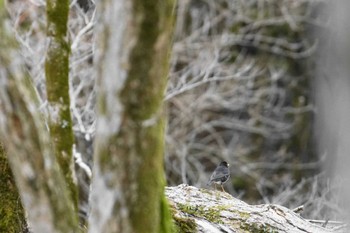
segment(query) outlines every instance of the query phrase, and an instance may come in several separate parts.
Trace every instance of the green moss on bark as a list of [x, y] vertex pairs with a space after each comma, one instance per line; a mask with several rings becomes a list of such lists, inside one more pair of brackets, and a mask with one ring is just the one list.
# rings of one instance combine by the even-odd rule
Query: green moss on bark
[[136, 164], [137, 170], [135, 177], [137, 186], [135, 191], [139, 194], [136, 198], [131, 193], [129, 201], [131, 222], [134, 228], [135, 232], [171, 232], [171, 226], [170, 215], [164, 197], [164, 170], [163, 165], [164, 143], [164, 115], [161, 109], [167, 78], [168, 62], [168, 58], [171, 40], [173, 21], [172, 11], [173, 7], [173, 1], [167, 1], [159, 0], [147, 1], [135, 0], [133, 3], [133, 14], [139, 26], [138, 30], [137, 43], [132, 51], [130, 61], [131, 66], [125, 86], [121, 94], [121, 98], [125, 111], [121, 133], [117, 139], [118, 149], [119, 153], [125, 155], [129, 154], [134, 155], [136, 160], [128, 164], [130, 172]]
[[[77, 216], [62, 177], [55, 160], [52, 156], [49, 146], [49, 139], [47, 136], [47, 132], [40, 114], [33, 109], [38, 109], [37, 105], [38, 101], [35, 91], [29, 78], [25, 76], [25, 72], [21, 70], [21, 65], [13, 62], [11, 58], [20, 55], [15, 52], [17, 46], [16, 42], [12, 37], [14, 36], [3, 25], [6, 21], [2, 7], [3, 2], [1, 0], [0, 11], [0, 30], [2, 37], [0, 41], [0, 68], [3, 72], [3, 82], [1, 100], [2, 104], [1, 113], [5, 120], [1, 128], [1, 136], [9, 156], [8, 156], [14, 176], [16, 177], [16, 183], [23, 198], [23, 204], [27, 210], [28, 220], [33, 231], [40, 229], [50, 229], [56, 232], [77, 232]], [[18, 194], [12, 178], [9, 174], [8, 164], [4, 159], [4, 155], [1, 150], [0, 156], [1, 182], [6, 182], [7, 185], [0, 185], [1, 192], [0, 199], [6, 201], [5, 205], [1, 204], [0, 208], [5, 208], [5, 212], [1, 212], [0, 219], [1, 223], [11, 224], [4, 230], [0, 229], [0, 232], [26, 232], [24, 217], [19, 200]], [[15, 222], [9, 222], [10, 218], [16, 218]]]
[[138, 0], [134, 0], [134, 15], [140, 25], [138, 38], [138, 42], [132, 52], [130, 62], [132, 65], [124, 90], [121, 95], [127, 111], [133, 119], [138, 121], [147, 119], [153, 115], [159, 108], [163, 100], [164, 91], [167, 81], [167, 76], [171, 39], [173, 24], [173, 19], [172, 12], [174, 1], [170, 0], [165, 1], [159, 0], [146, 1]]
[[[144, 228], [151, 230], [146, 232], [159, 232], [162, 219], [160, 215], [161, 211], [165, 212], [165, 208], [163, 200], [164, 183], [163, 162], [163, 134], [164, 136], [163, 127], [163, 122], [160, 119], [156, 125], [145, 128], [140, 126], [140, 129], [136, 147], [137, 149], [137, 153], [142, 156], [139, 169], [137, 176], [137, 180], [138, 186], [137, 190], [140, 194], [135, 202], [130, 200], [132, 206], [131, 211], [131, 216], [133, 224], [137, 229], [137, 232], [142, 232]], [[148, 205], [143, 208], [139, 208], [145, 203], [148, 202]]]
[[217, 206], [212, 208], [208, 208], [204, 206], [195, 206], [187, 205], [183, 204], [183, 205], [178, 204], [178, 208], [183, 212], [187, 213], [194, 216], [203, 218], [211, 222], [216, 223], [222, 223], [222, 221], [220, 219], [220, 212], [226, 208], [228, 207], [224, 206]]
[[[109, 38], [115, 38], [115, 31], [110, 29], [108, 22], [104, 22], [105, 18], [101, 19], [102, 23], [99, 42], [102, 53], [109, 49], [113, 49], [112, 43], [128, 43], [133, 40], [132, 46], [123, 47], [126, 55], [120, 65], [125, 72], [126, 78], [122, 87], [115, 87], [111, 93], [105, 93], [104, 79], [96, 82], [101, 85], [98, 101], [99, 116], [103, 127], [109, 127], [104, 124], [114, 117], [120, 117], [120, 127], [115, 131], [101, 128], [100, 135], [98, 129], [95, 144], [96, 170], [101, 172], [101, 178], [108, 189], [124, 190], [114, 202], [113, 215], [108, 218], [101, 232], [160, 232], [164, 233], [171, 232], [173, 226], [164, 194], [165, 177], [163, 160], [164, 150], [164, 113], [162, 109], [162, 104], [167, 78], [169, 52], [171, 48], [171, 38], [173, 26], [173, 17], [172, 13], [173, 5], [173, 0], [152, 0], [148, 1], [134, 0], [129, 0], [117, 6], [113, 6], [114, 2], [102, 1], [100, 9], [111, 7], [122, 7], [131, 17], [127, 20], [126, 31], [120, 33], [127, 36], [120, 41], [109, 42]], [[96, 66], [99, 75], [103, 78], [108, 78], [101, 69], [110, 57], [101, 56]], [[121, 104], [120, 115], [110, 108], [111, 96], [116, 97], [115, 104]], [[119, 123], [119, 119], [111, 122]], [[96, 207], [96, 213], [101, 211]], [[115, 75], [119, 79], [118, 74], [108, 74]]]
[[[27, 232], [27, 226], [24, 212], [19, 195], [12, 172], [9, 165], [6, 154], [3, 147], [0, 141], [0, 232]], [[0, 44], [0, 69], [7, 69], [8, 65], [10, 61], [9, 50], [16, 47], [16, 42], [11, 37], [6, 30], [3, 25], [6, 21], [7, 16], [4, 7], [4, 1], [0, 0], [0, 33], [1, 37]], [[7, 75], [3, 75], [0, 79], [4, 79]]]
[[241, 222], [240, 227], [241, 230], [243, 230], [243, 232], [256, 233], [278, 233], [278, 230], [273, 227], [269, 225], [258, 223], [249, 223]]
[[47, 97], [49, 102], [50, 114], [50, 119], [49, 123], [50, 133], [52, 140], [56, 157], [65, 177], [65, 181], [69, 187], [72, 199], [76, 208], [78, 201], [77, 188], [73, 181], [71, 168], [72, 166], [72, 147], [74, 142], [70, 109], [69, 84], [69, 57], [70, 49], [66, 34], [67, 34], [67, 25], [69, 6], [68, 8], [69, 0], [49, 0], [47, 3], [47, 35], [50, 41], [46, 57], [45, 68]]
[[0, 143], [0, 232], [18, 233], [23, 232], [27, 232], [27, 226], [23, 209], [17, 188], [4, 151]]
[[175, 232], [178, 233], [192, 233], [197, 232], [197, 229], [195, 221], [191, 218], [190, 217], [186, 218], [182, 218], [180, 217], [174, 216], [175, 228]]

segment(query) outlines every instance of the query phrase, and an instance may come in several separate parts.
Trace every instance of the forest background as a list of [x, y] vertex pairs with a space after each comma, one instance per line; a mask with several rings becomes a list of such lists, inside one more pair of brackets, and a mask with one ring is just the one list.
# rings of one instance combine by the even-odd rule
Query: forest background
[[[342, 127], [331, 122], [343, 122], [329, 116], [327, 112], [332, 111], [337, 118], [337, 105], [327, 111], [325, 107], [342, 87], [341, 81], [335, 83], [329, 74], [333, 70], [326, 66], [327, 43], [331, 22], [327, 1], [263, 0], [178, 0], [175, 8], [176, 18], [167, 87], [164, 98], [167, 113], [165, 157], [166, 184], [171, 186], [184, 183], [199, 187], [205, 186], [212, 171], [221, 160], [230, 162], [231, 180], [225, 186], [229, 193], [251, 204], [268, 203], [280, 204], [290, 208], [304, 205], [303, 217], [314, 219], [341, 219], [344, 215], [343, 204], [337, 193], [344, 185], [344, 177], [334, 172], [336, 164], [334, 151], [338, 151], [333, 141], [329, 142], [332, 127], [337, 129]], [[83, 163], [92, 168], [93, 146], [96, 127], [96, 81], [93, 70], [94, 45], [95, 3], [89, 0], [70, 1], [68, 28], [70, 44], [69, 82], [70, 106], [76, 151], [81, 157]], [[45, 28], [46, 24], [45, 1], [35, 0], [27, 1], [10, 1], [7, 7], [22, 57], [39, 98], [40, 109], [45, 116], [48, 107], [44, 70], [47, 47]], [[89, 190], [89, 181], [86, 177], [86, 171], [77, 172], [80, 181], [80, 208], [82, 217], [87, 213], [87, 194]]]

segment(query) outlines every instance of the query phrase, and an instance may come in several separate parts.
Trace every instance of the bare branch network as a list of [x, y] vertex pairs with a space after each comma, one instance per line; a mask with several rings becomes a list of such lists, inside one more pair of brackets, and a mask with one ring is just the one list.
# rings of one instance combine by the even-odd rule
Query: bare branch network
[[[275, 203], [293, 207], [305, 204], [310, 206], [305, 213], [310, 218], [336, 218], [341, 210], [333, 199], [332, 191], [337, 188], [324, 181], [324, 174], [318, 174], [325, 155], [319, 158], [311, 156], [312, 152], [305, 149], [310, 141], [310, 121], [315, 107], [310, 99], [310, 66], [308, 62], [318, 45], [318, 41], [306, 35], [306, 27], [323, 25], [313, 14], [313, 9], [320, 1], [305, 0], [301, 1], [262, 1], [258, 0], [246, 1], [224, 0], [211, 1], [179, 0], [176, 8], [177, 19], [168, 85], [164, 100], [168, 106], [168, 122], [166, 138], [166, 165], [168, 185], [187, 183], [201, 188], [207, 181], [211, 168], [221, 160], [228, 160], [233, 166], [232, 172], [233, 183], [227, 186], [230, 193], [258, 203]], [[70, 85], [71, 109], [76, 137], [76, 148], [79, 153], [76, 157], [83, 170], [77, 173], [84, 192], [89, 193], [89, 169], [92, 165], [92, 144], [95, 131], [95, 77], [92, 69], [94, 49], [93, 44], [94, 38], [95, 10], [93, 1], [87, 1], [83, 8], [79, 5], [82, 1], [73, 0], [70, 5], [69, 36], [71, 43], [70, 70]], [[20, 42], [22, 55], [25, 59], [28, 71], [34, 82], [41, 99], [41, 111], [47, 114], [47, 103], [45, 94], [44, 63], [44, 56], [48, 43], [44, 32], [45, 24], [45, 1], [36, 0], [26, 1], [12, 1], [9, 8], [17, 40]], [[297, 182], [292, 172], [314, 174]], [[82, 214], [86, 213], [88, 207], [86, 202], [81, 204]]]

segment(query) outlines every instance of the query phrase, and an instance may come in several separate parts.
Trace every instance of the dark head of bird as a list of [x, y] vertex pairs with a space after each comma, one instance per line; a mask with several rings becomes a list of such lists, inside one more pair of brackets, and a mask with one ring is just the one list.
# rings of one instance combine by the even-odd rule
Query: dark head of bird
[[229, 165], [226, 161], [223, 161], [218, 165], [221, 166], [229, 167]]

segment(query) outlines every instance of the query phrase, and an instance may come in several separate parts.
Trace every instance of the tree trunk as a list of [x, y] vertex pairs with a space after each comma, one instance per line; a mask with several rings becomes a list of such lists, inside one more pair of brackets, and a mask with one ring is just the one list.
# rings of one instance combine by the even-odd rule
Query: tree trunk
[[27, 211], [29, 227], [31, 231], [36, 233], [45, 232], [60, 232], [65, 233], [74, 231], [75, 233], [78, 226], [77, 216], [75, 212], [71, 201], [62, 175], [50, 148], [50, 143], [48, 133], [45, 127], [43, 119], [39, 112], [37, 97], [31, 82], [24, 74], [21, 64], [20, 55], [15, 52], [16, 45], [8, 29], [6, 17], [3, 8], [3, 1], [0, 1], [0, 31], [1, 35], [0, 46], [0, 128], [0, 135], [7, 154], [8, 160], [16, 182], [21, 198], [23, 205]]
[[8, 154], [8, 158], [20, 192], [22, 201], [27, 211], [30, 229], [34, 232], [69, 232], [77, 227], [77, 219], [73, 204], [68, 195], [65, 182], [49, 146], [50, 145], [49, 138], [43, 123], [43, 120], [37, 112], [38, 106], [33, 105], [33, 100], [29, 93], [28, 88], [20, 81], [9, 78], [5, 86], [1, 86], [1, 114], [3, 118], [1, 122], [1, 136]]
[[47, 36], [49, 40], [49, 46], [47, 52], [45, 64], [46, 83], [47, 97], [49, 105], [49, 126], [55, 154], [61, 168], [65, 177], [66, 183], [68, 184], [72, 199], [76, 209], [78, 201], [77, 188], [73, 181], [72, 174], [73, 165], [72, 148], [74, 141], [73, 137], [72, 124], [70, 109], [69, 84], [69, 57], [70, 49], [67, 37], [67, 26], [69, 7], [69, 0], [47, 0]]
[[98, 1], [97, 7], [98, 23], [96, 27], [97, 44], [95, 62], [97, 74], [98, 98], [97, 129], [95, 143], [95, 156], [94, 175], [92, 187], [92, 209], [89, 221], [90, 232], [155, 232], [171, 232], [171, 222], [163, 192], [165, 183], [163, 167], [164, 141], [164, 113], [161, 106], [167, 78], [168, 59], [171, 40], [173, 19], [172, 14], [173, 0], [155, 0], [141, 1], [137, 0], [115, 1]]

